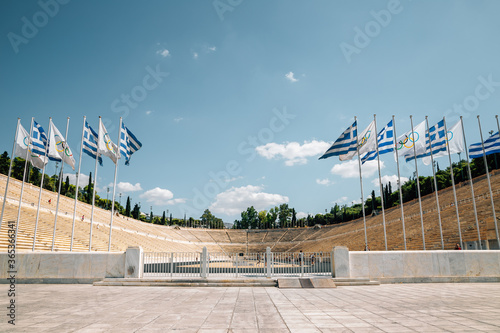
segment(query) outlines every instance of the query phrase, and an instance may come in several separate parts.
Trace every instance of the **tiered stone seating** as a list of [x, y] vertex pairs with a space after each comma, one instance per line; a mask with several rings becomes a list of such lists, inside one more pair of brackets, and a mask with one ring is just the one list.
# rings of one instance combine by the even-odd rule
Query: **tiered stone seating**
[[[276, 252], [298, 251], [311, 252], [327, 252], [337, 245], [347, 246], [350, 250], [363, 250], [365, 242], [363, 218], [346, 223], [315, 228], [300, 228], [257, 230], [220, 230], [185, 228], [154, 225], [118, 215], [113, 218], [111, 251], [124, 251], [128, 246], [141, 245], [145, 251], [168, 252], [200, 252], [205, 245], [211, 252], [239, 253], [252, 252], [264, 252], [267, 246]], [[39, 192], [39, 188], [27, 183], [24, 188], [17, 246], [18, 250], [31, 250], [33, 242], [34, 229]], [[42, 189], [41, 207], [36, 239], [35, 250], [51, 251], [57, 198], [57, 193]], [[487, 180], [483, 176], [474, 179], [474, 184], [481, 239], [496, 239]], [[439, 192], [444, 248], [452, 249], [459, 240], [459, 236], [452, 189], [448, 188]], [[68, 251], [70, 247], [73, 218], [74, 200], [61, 195], [59, 203], [55, 242], [55, 251]], [[477, 232], [468, 183], [457, 184], [458, 206], [463, 241], [477, 241]], [[435, 197], [434, 192], [422, 198], [422, 204], [426, 249], [441, 249], [441, 239]], [[408, 250], [423, 250], [422, 231], [418, 199], [404, 204], [406, 244]], [[74, 230], [73, 251], [88, 251], [91, 209], [91, 205], [78, 202]], [[92, 235], [92, 250], [107, 251], [108, 247], [111, 211], [95, 208]], [[0, 251], [7, 249], [7, 221], [16, 221], [21, 182], [11, 178], [0, 238]], [[386, 230], [389, 250], [404, 250], [403, 230], [399, 206], [386, 210]], [[368, 243], [372, 250], [385, 250], [382, 219], [381, 215], [366, 217], [366, 223]], [[491, 177], [498, 217], [500, 217], [500, 173], [493, 173]], [[4, 194], [6, 179], [5, 175], [0, 175], [0, 195]], [[81, 220], [83, 214], [85, 219]]]

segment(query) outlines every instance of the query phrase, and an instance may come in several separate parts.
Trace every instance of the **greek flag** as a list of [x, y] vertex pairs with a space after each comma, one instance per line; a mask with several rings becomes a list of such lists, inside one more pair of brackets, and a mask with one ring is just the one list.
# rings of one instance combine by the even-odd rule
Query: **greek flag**
[[46, 155], [46, 148], [48, 140], [48, 138], [43, 128], [42, 128], [35, 120], [33, 124], [32, 135], [32, 147], [33, 145], [32, 151], [37, 154], [44, 156]]
[[125, 158], [125, 165], [129, 165], [131, 155], [142, 147], [142, 144], [126, 126], [122, 123], [120, 137], [120, 152]]
[[500, 137], [499, 132], [497, 132], [484, 141], [484, 150], [483, 150], [481, 142], [473, 144], [469, 146], [469, 154], [470, 158], [478, 158], [483, 156], [483, 154], [486, 155], [497, 153], [500, 153]]
[[[416, 158], [423, 158], [424, 164], [430, 165], [431, 148], [433, 157], [437, 154], [441, 152], [446, 152], [447, 140], [445, 133], [444, 118], [435, 125], [429, 128], [425, 135], [426, 140], [425, 143], [426, 147], [425, 151], [418, 153], [417, 154]], [[412, 161], [416, 157], [414, 156], [406, 155], [405, 158], [406, 162]]]
[[[85, 125], [83, 137], [83, 145], [82, 149], [84, 153], [85, 153], [96, 160], [97, 154], [97, 133], [91, 128], [87, 122], [88, 121], [85, 121]], [[101, 166], [102, 166], [102, 157], [98, 155], [98, 161]]]
[[[391, 120], [379, 133], [377, 137], [378, 143], [378, 151], [379, 155], [394, 151], [394, 130], [393, 121]], [[377, 150], [372, 150], [364, 155], [361, 160], [363, 164], [368, 161], [374, 160], [377, 156]]]
[[20, 123], [19, 125], [17, 133], [15, 151], [15, 155], [24, 159], [27, 153], [28, 161], [35, 167], [41, 169], [47, 164], [48, 160], [46, 156], [37, 153], [33, 151], [33, 145], [28, 132], [24, 128]]
[[341, 135], [334, 143], [319, 159], [325, 159], [332, 156], [338, 156], [356, 152], [357, 148], [357, 120], [351, 126], [344, 131]]

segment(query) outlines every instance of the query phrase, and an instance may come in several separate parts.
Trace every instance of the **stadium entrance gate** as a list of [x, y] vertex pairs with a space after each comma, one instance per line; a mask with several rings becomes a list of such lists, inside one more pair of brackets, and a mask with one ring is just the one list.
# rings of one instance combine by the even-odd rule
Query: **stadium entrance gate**
[[316, 253], [290, 252], [279, 252], [273, 253], [268, 246], [266, 253], [218, 253], [210, 252], [204, 247], [202, 252], [190, 252], [186, 253], [172, 252], [143, 252], [144, 277], [168, 277], [173, 278], [196, 277], [206, 278], [211, 277], [272, 277], [332, 276], [332, 254], [320, 252]]

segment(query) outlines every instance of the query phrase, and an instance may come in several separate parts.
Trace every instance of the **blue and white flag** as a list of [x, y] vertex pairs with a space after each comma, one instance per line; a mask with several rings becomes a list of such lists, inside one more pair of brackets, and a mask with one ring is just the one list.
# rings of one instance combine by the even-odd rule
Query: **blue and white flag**
[[[393, 122], [392, 120], [379, 132], [378, 136], [378, 151], [379, 155], [380, 155], [394, 151], [394, 129]], [[368, 161], [374, 160], [377, 156], [377, 150], [372, 150], [364, 155], [361, 160], [363, 164]]]
[[481, 142], [473, 144], [469, 146], [469, 154], [470, 158], [478, 158], [483, 156], [483, 154], [486, 155], [497, 153], [500, 153], [500, 137], [499, 132], [497, 132], [484, 141], [484, 150], [483, 150]]
[[374, 132], [375, 124], [374, 119], [363, 131], [358, 134], [357, 139], [358, 145], [357, 150], [351, 151], [349, 153], [338, 156], [340, 161], [350, 160], [359, 153], [360, 156], [376, 148], [376, 144], [375, 139], [376, 137]]
[[96, 132], [91, 128], [87, 122], [88, 121], [85, 121], [85, 125], [83, 137], [83, 145], [82, 149], [84, 153], [95, 159], [98, 157], [98, 161], [101, 166], [102, 166], [102, 158], [101, 156], [97, 156], [97, 146], [98, 136]]
[[33, 151], [33, 145], [28, 132], [24, 128], [20, 123], [17, 132], [15, 151], [15, 155], [22, 158], [25, 158], [27, 153], [28, 161], [35, 167], [41, 169], [45, 166], [48, 161], [47, 156], [39, 154]]
[[341, 135], [333, 144], [319, 159], [325, 159], [332, 156], [337, 156], [355, 153], [357, 149], [357, 122], [355, 121], [351, 126], [344, 131]]
[[35, 121], [34, 121], [33, 125], [32, 134], [32, 138], [33, 152], [34, 152], [43, 156], [45, 156], [47, 147], [48, 138], [43, 128]]
[[142, 147], [142, 144], [129, 129], [125, 126], [123, 122], [122, 123], [120, 137], [120, 152], [125, 158], [125, 165], [129, 165], [131, 155]]
[[[434, 158], [440, 151], [446, 153], [446, 148], [447, 142], [445, 134], [444, 118], [435, 125], [429, 128], [429, 129], [425, 134], [425, 151], [417, 152], [416, 158], [423, 158], [423, 164], [430, 165], [431, 161], [431, 152]], [[406, 162], [412, 161], [416, 156], [410, 155], [405, 155]]]

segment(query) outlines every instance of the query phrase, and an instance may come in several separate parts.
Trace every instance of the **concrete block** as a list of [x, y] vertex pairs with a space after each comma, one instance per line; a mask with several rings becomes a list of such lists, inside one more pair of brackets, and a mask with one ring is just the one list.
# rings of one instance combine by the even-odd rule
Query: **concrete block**
[[125, 263], [124, 272], [126, 278], [138, 278], [142, 277], [143, 273], [143, 249], [139, 246], [137, 247], [131, 247], [127, 248], [125, 255]]
[[347, 247], [336, 246], [333, 251], [334, 255], [334, 259], [335, 277], [346, 278], [350, 277], [350, 264], [349, 260], [350, 260], [348, 247], [347, 249]]
[[290, 278], [288, 279], [278, 279], [278, 287], [281, 288], [302, 288], [301, 284], [299, 280], [300, 279]]
[[334, 279], [320, 278], [311, 278], [310, 280], [314, 288], [336, 288], [336, 286], [333, 280]]

